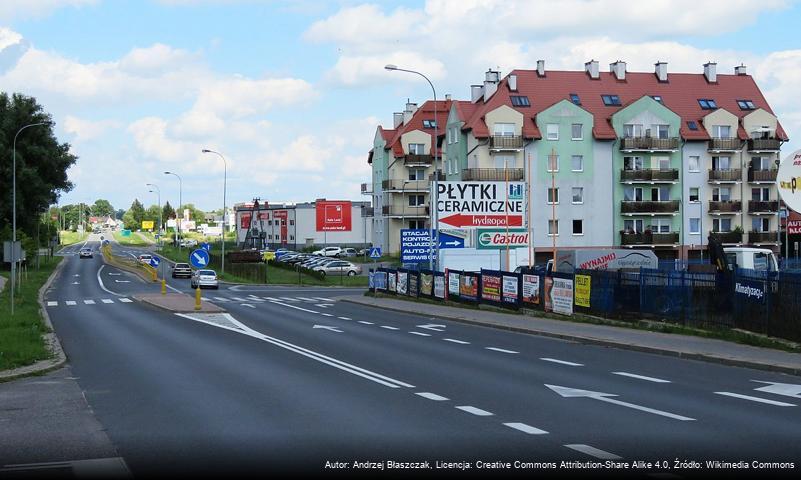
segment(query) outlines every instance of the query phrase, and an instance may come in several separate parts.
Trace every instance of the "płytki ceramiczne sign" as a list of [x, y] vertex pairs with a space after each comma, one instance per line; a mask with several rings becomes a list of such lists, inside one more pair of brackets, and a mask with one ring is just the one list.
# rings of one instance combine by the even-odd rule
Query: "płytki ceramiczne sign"
[[451, 228], [468, 229], [482, 227], [520, 227], [524, 225], [525, 207], [525, 184], [521, 182], [446, 182], [438, 182], [437, 208], [439, 228]]

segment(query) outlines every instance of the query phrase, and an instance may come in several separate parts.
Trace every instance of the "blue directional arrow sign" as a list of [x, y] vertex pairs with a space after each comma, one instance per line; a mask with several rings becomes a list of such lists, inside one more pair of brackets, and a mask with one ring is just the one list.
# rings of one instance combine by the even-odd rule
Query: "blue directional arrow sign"
[[465, 248], [465, 239], [455, 236], [440, 232], [439, 235], [439, 249], [456, 248]]
[[209, 254], [206, 250], [202, 249], [196, 249], [190, 253], [189, 257], [189, 261], [192, 266], [199, 269], [207, 267], [210, 259]]
[[210, 253], [211, 247], [210, 243], [206, 242], [204, 242], [200, 244], [200, 248]]
[[369, 257], [374, 259], [378, 259], [382, 256], [381, 249], [380, 247], [371, 247], [369, 253]]
[[160, 258], [156, 256], [152, 256], [150, 261], [150, 265], [155, 268], [158, 268], [159, 265], [161, 260], [160, 259]]

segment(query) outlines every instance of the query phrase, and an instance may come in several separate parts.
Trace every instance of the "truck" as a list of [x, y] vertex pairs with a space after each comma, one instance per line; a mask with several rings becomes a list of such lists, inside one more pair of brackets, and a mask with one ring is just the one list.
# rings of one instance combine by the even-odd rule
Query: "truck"
[[575, 269], [592, 270], [637, 270], [641, 268], [658, 269], [658, 259], [652, 250], [632, 249], [568, 249], [556, 251], [556, 266], [553, 265], [553, 259], [548, 260], [547, 268], [548, 272], [554, 271], [562, 273], [573, 273]]

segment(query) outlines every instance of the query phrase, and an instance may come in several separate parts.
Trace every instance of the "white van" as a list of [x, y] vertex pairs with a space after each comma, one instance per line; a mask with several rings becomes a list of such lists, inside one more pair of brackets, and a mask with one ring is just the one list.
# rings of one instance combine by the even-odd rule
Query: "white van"
[[759, 271], [768, 271], [775, 272], [779, 270], [778, 263], [775, 255], [770, 249], [766, 249], [745, 247], [726, 247], [724, 250], [729, 269], [734, 270], [738, 268]]

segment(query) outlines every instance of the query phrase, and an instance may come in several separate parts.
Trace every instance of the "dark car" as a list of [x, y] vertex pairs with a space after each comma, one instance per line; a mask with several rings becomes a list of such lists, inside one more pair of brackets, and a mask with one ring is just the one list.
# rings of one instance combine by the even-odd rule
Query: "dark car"
[[176, 278], [181, 277], [190, 278], [192, 275], [192, 271], [190, 265], [186, 263], [176, 263], [172, 269], [172, 278]]

